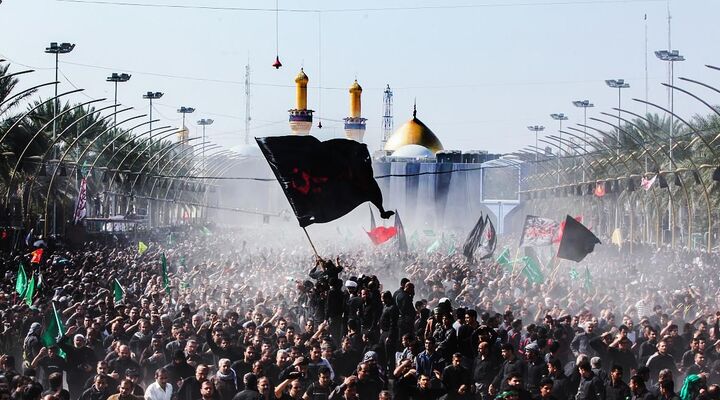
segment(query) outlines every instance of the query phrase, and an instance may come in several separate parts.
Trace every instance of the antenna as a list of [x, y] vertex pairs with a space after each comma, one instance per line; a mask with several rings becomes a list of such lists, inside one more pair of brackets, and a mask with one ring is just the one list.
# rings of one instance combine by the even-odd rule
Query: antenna
[[648, 108], [649, 90], [648, 65], [648, 30], [647, 13], [644, 15], [645, 47], [645, 102], [646, 100], [645, 107], [645, 115], [647, 116], [648, 112]]
[[382, 129], [382, 148], [384, 149], [386, 143], [393, 131], [393, 93], [388, 83], [383, 93], [383, 106]]
[[249, 57], [248, 62], [245, 69], [245, 132], [244, 141], [246, 145], [249, 144], [250, 128], [250, 123], [251, 119], [250, 112], [250, 74]]

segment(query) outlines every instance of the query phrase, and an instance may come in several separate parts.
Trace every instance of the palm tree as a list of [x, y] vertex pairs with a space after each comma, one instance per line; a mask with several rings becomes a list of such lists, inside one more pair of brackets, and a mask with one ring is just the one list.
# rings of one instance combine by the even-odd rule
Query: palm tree
[[[11, 77], [7, 77], [10, 63], [0, 63], [0, 103], [3, 103], [12, 97], [15, 88], [19, 82], [19, 80], [16, 76]], [[0, 115], [3, 115], [7, 111], [19, 105], [23, 101], [31, 96], [37, 90], [33, 89], [22, 94], [14, 98], [5, 104], [0, 109]]]

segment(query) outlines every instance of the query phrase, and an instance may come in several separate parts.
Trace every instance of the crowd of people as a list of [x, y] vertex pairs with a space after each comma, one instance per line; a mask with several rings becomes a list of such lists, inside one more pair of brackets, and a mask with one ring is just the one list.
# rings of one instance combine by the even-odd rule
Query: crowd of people
[[[601, 246], [578, 267], [565, 262], [547, 264], [542, 282], [528, 279], [520, 265], [495, 262], [491, 259], [470, 262], [457, 252], [428, 252], [420, 245], [402, 254], [390, 243], [381, 246], [329, 243], [321, 249], [334, 257], [313, 258], [307, 243], [281, 239], [279, 233], [267, 230], [188, 229], [145, 239], [148, 249], [139, 253], [136, 241], [94, 241], [76, 249], [54, 246], [46, 249], [40, 262], [30, 263], [30, 254], [4, 252], [5, 278], [0, 286], [0, 313], [3, 322], [0, 343], [0, 400], [130, 400], [142, 398], [149, 400], [436, 400], [540, 399], [549, 400], [720, 400], [720, 287], [716, 282], [718, 257], [697, 252], [635, 246], [631, 251]], [[29, 301], [15, 290], [19, 263], [37, 279], [37, 288]], [[48, 346], [47, 336], [55, 314], [63, 326]], [[163, 278], [162, 254], [167, 261], [168, 281]]]

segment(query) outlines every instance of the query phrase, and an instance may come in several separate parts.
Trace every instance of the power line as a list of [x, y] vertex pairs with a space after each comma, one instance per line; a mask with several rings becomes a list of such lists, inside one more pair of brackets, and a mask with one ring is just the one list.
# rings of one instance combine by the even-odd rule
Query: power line
[[461, 9], [492, 8], [533, 7], [556, 6], [575, 6], [603, 4], [659, 3], [666, 0], [595, 0], [573, 1], [525, 2], [503, 3], [462, 4], [454, 5], [442, 5], [387, 7], [322, 9], [264, 8], [188, 5], [165, 4], [159, 3], [142, 3], [111, 1], [83, 0], [55, 0], [59, 2], [82, 4], [105, 5], [137, 7], [154, 8], [195, 9], [214, 11], [268, 12], [301, 13], [344, 13], [367, 12], [419, 11], [426, 10]]
[[[423, 172], [407, 174], [390, 174], [373, 176], [376, 179], [382, 179], [394, 177], [413, 177], [427, 175], [439, 175], [460, 172], [476, 171], [486, 169], [513, 168], [518, 168], [519, 165], [507, 164], [503, 165], [484, 166], [464, 169], [453, 169], [446, 171]], [[201, 179], [224, 180], [241, 180], [267, 182], [277, 181], [276, 178], [241, 177], [208, 176], [197, 176], [175, 175], [153, 175], [152, 178], [183, 179]]]

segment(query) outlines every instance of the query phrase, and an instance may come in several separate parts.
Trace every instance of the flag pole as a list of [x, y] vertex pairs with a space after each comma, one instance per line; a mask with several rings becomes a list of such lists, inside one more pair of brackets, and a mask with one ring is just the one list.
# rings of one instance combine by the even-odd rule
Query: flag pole
[[321, 258], [318, 254], [318, 253], [307, 231], [305, 227], [302, 227], [303, 230], [310, 244], [315, 255], [317, 259]]

